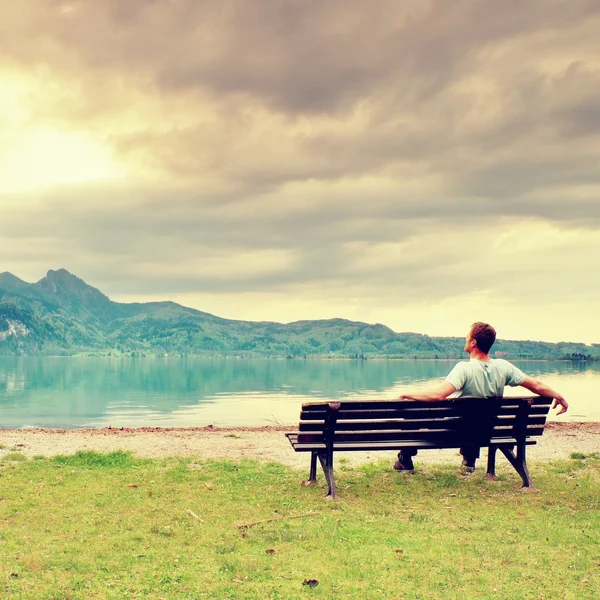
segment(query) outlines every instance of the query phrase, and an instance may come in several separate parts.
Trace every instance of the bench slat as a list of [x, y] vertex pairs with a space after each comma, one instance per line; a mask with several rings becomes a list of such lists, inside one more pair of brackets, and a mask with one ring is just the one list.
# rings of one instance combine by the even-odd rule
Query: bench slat
[[[427, 410], [438, 409], [444, 409], [450, 406], [463, 405], [467, 402], [475, 403], [488, 402], [498, 402], [503, 406], [517, 406], [520, 401], [525, 400], [532, 406], [551, 404], [552, 398], [537, 396], [529, 397], [508, 397], [483, 399], [465, 398], [461, 398], [427, 402]], [[395, 409], [412, 410], [423, 410], [423, 401], [412, 401], [384, 400], [382, 401], [343, 401], [339, 402], [340, 410], [366, 410], [370, 412], [376, 410], [390, 410]], [[302, 411], [307, 413], [316, 412], [320, 412], [326, 410], [328, 402], [310, 402], [302, 404]]]
[[[489, 444], [490, 434], [485, 432], [481, 433], [471, 433], [467, 434], [459, 431], [449, 430], [426, 430], [412, 431], [394, 430], [390, 431], [360, 432], [342, 433], [336, 432], [333, 437], [334, 444], [341, 442], [363, 442], [388, 441], [392, 442], [418, 439], [429, 443], [440, 442], [451, 443], [457, 446], [476, 445], [486, 446]], [[325, 438], [324, 434], [312, 433], [300, 433], [298, 439], [300, 443], [323, 443]], [[493, 437], [515, 437], [513, 429], [495, 431]], [[527, 429], [527, 435], [541, 435], [543, 428]]]
[[[353, 421], [345, 420], [336, 422], [336, 431], [387, 430], [400, 429], [408, 430], [431, 429], [450, 429], [453, 423], [461, 423], [460, 417], [448, 417], [437, 420], [407, 420], [401, 419], [379, 420], [381, 419], [371, 420]], [[312, 421], [308, 422], [301, 422], [299, 425], [299, 432], [313, 432], [324, 431], [325, 425], [324, 421]], [[494, 426], [511, 426], [520, 425], [520, 422], [515, 415], [502, 415], [494, 421]], [[546, 422], [546, 417], [542, 415], [529, 415], [526, 421], [528, 425], [542, 425]]]
[[[337, 416], [338, 420], [362, 419], [367, 418], [379, 419], [392, 418], [403, 418], [408, 420], [417, 419], [435, 419], [458, 416], [461, 414], [459, 410], [450, 406], [443, 409], [431, 409], [425, 408], [418, 410], [414, 409], [396, 408], [379, 409], [371, 411], [348, 409], [341, 409], [337, 411]], [[301, 420], [322, 420], [327, 412], [325, 411], [301, 412]]]
[[[334, 444], [334, 451], [372, 451], [385, 450], [396, 451], [404, 447], [413, 447], [419, 449], [435, 449], [433, 448], [445, 449], [458, 448], [453, 444], [444, 444], [430, 443], [420, 440], [407, 440], [400, 442], [379, 442], [357, 443], [339, 442]], [[310, 452], [314, 451], [325, 450], [326, 447], [324, 443], [301, 443], [297, 441], [297, 434], [286, 434], [296, 452]], [[516, 438], [493, 438], [492, 441], [496, 446], [513, 446], [517, 444]], [[526, 445], [536, 445], [536, 440], [527, 440]]]
[[[423, 409], [419, 410], [393, 409], [381, 409], [373, 411], [351, 410], [341, 410], [337, 411], [337, 420], [359, 420], [367, 418], [378, 419], [387, 419], [402, 418], [406, 420], [426, 420], [446, 418], [460, 416], [461, 414], [457, 409], [450, 407], [441, 411], [440, 409], [435, 410]], [[312, 413], [301, 413], [301, 420], [323, 420], [325, 412], [318, 413], [314, 412]]]
[[[400, 406], [408, 408], [422, 408], [422, 401], [376, 400], [363, 400], [359, 401], [345, 400], [343, 401], [338, 401], [340, 408], [352, 408], [356, 410], [378, 410], [385, 409], [396, 406]], [[310, 402], [302, 404], [302, 410], [308, 412], [318, 412], [328, 405], [328, 401], [322, 401], [318, 402]], [[448, 406], [453, 400], [444, 400], [442, 401], [433, 401], [427, 403], [428, 407], [435, 408]]]
[[[379, 420], [369, 421], [338, 421], [336, 424], [336, 431], [386, 430], [401, 429], [409, 430], [428, 429], [447, 429], [451, 428], [453, 422], [460, 423], [458, 416], [453, 418], [436, 421], [429, 420], [409, 421], [395, 419], [383, 421]], [[323, 422], [308, 422], [299, 424], [299, 431], [323, 431], [325, 426]]]

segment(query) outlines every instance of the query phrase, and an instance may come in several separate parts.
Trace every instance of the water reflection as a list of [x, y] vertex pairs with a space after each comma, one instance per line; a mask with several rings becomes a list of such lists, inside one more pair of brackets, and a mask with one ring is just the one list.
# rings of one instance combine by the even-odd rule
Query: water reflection
[[[365, 398], [393, 399], [408, 385], [445, 376], [456, 361], [367, 361], [331, 360], [307, 361], [296, 360], [184, 359], [122, 359], [112, 358], [0, 357], [0, 427], [82, 427], [159, 425], [163, 426], [232, 425], [262, 425], [270, 423], [290, 424], [296, 422], [301, 402], [313, 399]], [[594, 396], [600, 386], [600, 365], [566, 362], [522, 361], [518, 365], [530, 375], [542, 377], [548, 384], [560, 390], [571, 402], [568, 420], [600, 420], [600, 410]]]

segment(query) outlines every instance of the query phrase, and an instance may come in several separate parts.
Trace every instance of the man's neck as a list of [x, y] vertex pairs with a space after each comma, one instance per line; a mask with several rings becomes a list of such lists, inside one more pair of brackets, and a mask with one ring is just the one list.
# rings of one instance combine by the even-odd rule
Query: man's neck
[[489, 354], [483, 352], [476, 348], [474, 350], [470, 352], [470, 358], [478, 360], [482, 362], [488, 362], [490, 359]]

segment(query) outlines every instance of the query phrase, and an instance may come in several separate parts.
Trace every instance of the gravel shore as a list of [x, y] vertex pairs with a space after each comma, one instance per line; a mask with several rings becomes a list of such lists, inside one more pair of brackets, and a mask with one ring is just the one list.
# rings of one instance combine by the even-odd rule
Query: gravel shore
[[[164, 457], [171, 456], [232, 459], [249, 458], [277, 462], [296, 467], [307, 468], [309, 457], [293, 451], [284, 435], [285, 431], [293, 431], [295, 427], [221, 428], [209, 427], [200, 428], [116, 428], [65, 430], [41, 429], [0, 429], [0, 458], [9, 453], [18, 451], [29, 457], [72, 454], [80, 450], [93, 450], [103, 452], [118, 450], [131, 451], [140, 457]], [[528, 448], [528, 461], [532, 462], [568, 458], [572, 452], [600, 452], [600, 423], [593, 422], [571, 423], [549, 422], [537, 445]], [[419, 453], [418, 464], [424, 464], [458, 461], [457, 450], [429, 450]], [[354, 452], [335, 455], [347, 459], [349, 464], [355, 464], [393, 458], [393, 452]]]

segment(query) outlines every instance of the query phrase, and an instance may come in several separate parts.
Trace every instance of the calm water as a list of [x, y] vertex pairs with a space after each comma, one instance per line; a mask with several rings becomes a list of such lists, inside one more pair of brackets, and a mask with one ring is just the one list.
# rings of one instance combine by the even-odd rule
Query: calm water
[[[43, 427], [51, 428], [173, 426], [293, 424], [297, 422], [301, 402], [320, 399], [393, 399], [408, 385], [445, 376], [456, 361], [430, 361], [262, 360], [179, 358], [160, 359], [78, 358], [31, 357], [21, 358], [0, 357], [0, 428]], [[565, 421], [600, 421], [600, 366], [566, 362], [532, 362], [517, 363], [528, 374], [541, 378], [566, 396], [572, 406]], [[507, 393], [520, 394], [519, 388], [507, 389]]]

